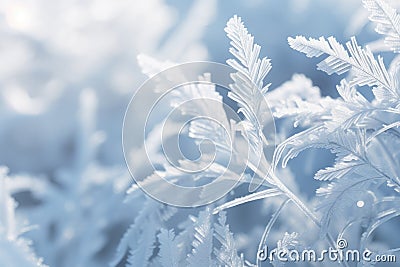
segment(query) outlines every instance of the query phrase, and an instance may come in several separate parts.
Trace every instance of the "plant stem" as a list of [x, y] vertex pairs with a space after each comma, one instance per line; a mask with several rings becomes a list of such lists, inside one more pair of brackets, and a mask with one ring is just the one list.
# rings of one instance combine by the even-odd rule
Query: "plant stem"
[[[299, 208], [308, 218], [312, 220], [315, 225], [319, 228], [321, 228], [321, 225], [318, 219], [315, 215], [298, 197], [283, 183], [274, 175], [276, 174], [272, 174], [272, 178], [275, 182], [275, 184], [292, 202], [296, 204]], [[329, 245], [333, 248], [336, 247], [335, 241], [334, 240], [332, 236], [328, 233], [326, 234], [328, 241]], [[349, 267], [348, 266], [347, 262], [343, 261], [338, 262], [347, 267]]]

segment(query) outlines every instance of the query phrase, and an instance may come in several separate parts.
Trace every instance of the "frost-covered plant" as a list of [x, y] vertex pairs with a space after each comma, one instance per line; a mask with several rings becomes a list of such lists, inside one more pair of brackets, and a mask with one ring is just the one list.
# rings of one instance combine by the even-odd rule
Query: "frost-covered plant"
[[[398, 61], [394, 59], [388, 71], [380, 55], [376, 59], [368, 47], [363, 48], [358, 45], [355, 36], [346, 44], [346, 48], [332, 37], [315, 39], [299, 36], [288, 40], [291, 47], [311, 57], [318, 57], [325, 54], [329, 56], [318, 64], [319, 69], [329, 74], [335, 73], [339, 75], [350, 71], [349, 77], [342, 80], [337, 87], [340, 99], [323, 98], [317, 102], [323, 109], [310, 109], [302, 100], [291, 114], [296, 118], [307, 119], [303, 125], [306, 129], [293, 136], [279, 145], [276, 153], [275, 165], [281, 158], [284, 166], [291, 159], [307, 148], [315, 147], [328, 149], [337, 156], [335, 165], [319, 171], [315, 176], [316, 180], [328, 182], [317, 190], [317, 208], [322, 214], [320, 221], [322, 234], [331, 233], [340, 238], [357, 229], [362, 232], [358, 240], [354, 245], [361, 249], [374, 247], [372, 240], [374, 233], [384, 223], [398, 216], [399, 212], [398, 200], [399, 184], [398, 168], [399, 164], [398, 150], [399, 146], [399, 138], [397, 129], [399, 125], [399, 110]], [[363, 2], [370, 12], [370, 19], [377, 23], [376, 32], [385, 35], [385, 44], [397, 54], [400, 37], [400, 15], [382, 0], [365, 1]], [[371, 89], [373, 97], [367, 98], [362, 93]], [[380, 248], [379, 251], [394, 252], [398, 249]]]
[[[213, 85], [189, 86], [170, 95], [170, 104], [173, 108], [186, 98], [200, 97], [215, 100], [222, 105], [211, 106], [200, 102], [193, 108], [184, 110], [186, 115], [217, 114], [219, 122], [235, 135], [231, 168], [225, 178], [237, 180], [242, 174], [235, 172], [243, 162], [243, 143], [249, 143], [251, 152], [242, 179], [230, 194], [204, 208], [181, 209], [163, 204], [144, 195], [136, 184], [128, 189], [129, 175], [121, 166], [113, 167], [101, 165], [101, 159], [111, 162], [120, 146], [115, 146], [115, 133], [119, 131], [119, 122], [115, 118], [115, 107], [127, 102], [126, 91], [140, 79], [129, 72], [138, 66], [128, 60], [132, 52], [141, 51], [162, 58], [169, 56], [176, 61], [204, 57], [205, 48], [197, 40], [211, 16], [215, 1], [196, 1], [184, 22], [176, 27], [174, 33], [163, 36], [170, 23], [170, 11], [163, 1], [153, 0], [136, 7], [128, 0], [108, 7], [108, 2], [87, 0], [82, 7], [75, 2], [57, 1], [69, 7], [64, 20], [54, 20], [60, 8], [42, 1], [1, 5], [0, 10], [8, 26], [0, 29], [4, 47], [16, 53], [8, 57], [13, 64], [0, 72], [3, 92], [0, 101], [1, 142], [4, 151], [1, 160], [30, 171], [43, 172], [46, 177], [31, 174], [7, 176], [5, 169], [0, 169], [0, 266], [105, 266], [240, 266], [269, 265], [258, 258], [256, 249], [262, 250], [266, 245], [274, 250], [309, 249], [325, 249], [329, 246], [336, 247], [338, 239], [347, 239], [350, 248], [371, 250], [375, 254], [398, 254], [399, 249], [391, 243], [399, 225], [395, 220], [400, 214], [399, 128], [400, 87], [399, 83], [400, 17], [393, 5], [382, 0], [363, 0], [364, 6], [382, 39], [378, 46], [372, 48], [360, 46], [354, 36], [344, 46], [333, 37], [316, 39], [299, 36], [288, 39], [290, 47], [312, 57], [327, 56], [317, 67], [328, 74], [348, 74], [337, 87], [338, 98], [322, 96], [319, 88], [303, 75], [295, 73], [291, 80], [272, 90], [267, 76], [272, 67], [270, 59], [261, 56], [261, 47], [256, 44], [239, 17], [235, 16], [229, 20], [225, 30], [231, 42], [232, 58], [226, 62], [235, 70], [227, 97]], [[212, 140], [221, 154], [207, 171], [193, 175], [177, 171], [163, 157], [159, 137], [163, 121], [156, 117], [153, 127], [146, 137], [156, 166], [155, 172], [163, 178], [184, 185], [192, 186], [220, 175], [223, 171], [229, 145], [225, 133], [205, 120], [193, 121], [183, 133], [198, 146], [206, 139]], [[319, 186], [315, 196], [305, 196], [299, 187], [301, 177], [294, 171], [299, 160], [306, 168], [310, 161], [305, 150], [317, 148], [330, 151], [336, 159], [332, 166], [320, 166], [314, 177]], [[138, 58], [140, 68], [150, 77], [175, 63], [163, 63], [141, 54]], [[263, 97], [267, 100], [275, 118], [277, 146], [273, 158], [267, 158], [271, 145], [267, 130], [272, 123], [263, 106]], [[146, 165], [140, 165], [145, 149], [133, 150], [138, 172], [148, 184], [157, 181]], [[233, 103], [242, 121], [228, 121], [224, 102]], [[382, 58], [372, 53], [382, 50], [392, 51], [385, 62], [395, 56], [388, 67]], [[234, 216], [254, 218], [254, 223], [238, 226]], [[300, 262], [297, 266], [333, 266], [331, 262]], [[78, 40], [101, 40], [108, 40], [94, 47]], [[118, 34], [128, 26], [135, 35]], [[32, 84], [32, 77], [41, 76], [44, 81]], [[31, 149], [22, 157], [18, 151], [27, 147]], [[204, 74], [200, 81], [212, 81], [210, 75]], [[283, 262], [273, 261], [272, 266], [286, 266]], [[96, 79], [110, 73], [110, 80]], [[53, 67], [52, 60], [66, 63]], [[338, 262], [339, 266], [352, 266], [352, 263]], [[167, 137], [178, 135], [173, 128]], [[64, 42], [64, 36], [71, 36], [71, 42]], [[131, 16], [127, 10], [137, 12], [138, 16]], [[82, 89], [87, 87], [104, 88], [100, 90]], [[164, 23], [154, 23], [151, 19], [160, 19]], [[111, 142], [100, 151], [105, 140]], [[103, 38], [116, 34], [118, 38]], [[48, 130], [49, 124], [57, 134]], [[105, 31], [96, 31], [100, 25]], [[22, 125], [30, 131], [21, 131]]]
[[[302, 96], [294, 88], [301, 85], [295, 83], [291, 85], [294, 94], [290, 95], [290, 90], [286, 101], [282, 96], [279, 106], [271, 102], [272, 108], [277, 116], [291, 118], [296, 126], [302, 126], [301, 131], [279, 144], [275, 152], [273, 164], [276, 168], [280, 160], [284, 168], [289, 161], [307, 148], [326, 148], [336, 155], [335, 165], [317, 172], [314, 178], [325, 183], [316, 192], [316, 209], [320, 214], [321, 218], [314, 217], [316, 225], [320, 228], [321, 236], [340, 238], [349, 236], [354, 246], [361, 250], [368, 248], [380, 253], [394, 253], [399, 249], [390, 249], [380, 244], [379, 250], [372, 240], [375, 231], [379, 230], [379, 226], [399, 215], [398, 197], [399, 187], [398, 167], [399, 163], [398, 151], [399, 139], [397, 128], [399, 124], [399, 110], [398, 61], [394, 59], [388, 71], [381, 56], [376, 59], [368, 47], [363, 48], [358, 45], [355, 36], [344, 46], [337, 42], [334, 37], [314, 39], [300, 36], [288, 39], [290, 47], [312, 57], [318, 57], [326, 53], [327, 58], [318, 64], [319, 69], [329, 74], [341, 74], [351, 71], [349, 78], [343, 79], [337, 87], [340, 98], [321, 97], [311, 92]], [[398, 52], [400, 17], [397, 12], [383, 1], [364, 1], [365, 5], [371, 13], [370, 19], [377, 23], [377, 32], [386, 35], [385, 42], [394, 52]], [[374, 97], [370, 100], [361, 93], [368, 89], [372, 91]], [[355, 229], [362, 233], [351, 236]], [[274, 94], [279, 94], [279, 87]]]
[[[136, 216], [144, 201], [123, 203], [130, 178], [124, 166], [119, 139], [124, 108], [128, 100], [126, 95], [141, 82], [142, 77], [134, 72], [138, 67], [134, 55], [138, 50], [162, 57], [168, 56], [174, 59], [207, 58], [207, 50], [199, 40], [208, 21], [212, 19], [215, 8], [215, 0], [196, 1], [188, 6], [189, 15], [185, 18], [176, 19], [173, 7], [161, 0], [139, 1], [121, 1], [113, 3], [106, 1], [58, 1], [52, 4], [40, 0], [28, 2], [5, 1], [0, 7], [4, 27], [0, 29], [2, 65], [0, 71], [1, 94], [0, 99], [0, 142], [1, 146], [0, 161], [9, 166], [12, 178], [19, 172], [29, 172], [21, 179], [13, 179], [10, 183], [15, 189], [12, 195], [21, 203], [15, 212], [26, 217], [36, 228], [21, 235], [33, 240], [32, 249], [44, 258], [44, 262], [52, 266], [100, 266], [109, 262], [119, 241], [132, 218]], [[0, 261], [0, 266], [11, 266], [7, 261]], [[170, 55], [172, 45], [177, 55]], [[210, 10], [205, 13], [198, 11], [204, 9]], [[19, 266], [28, 266], [15, 262]]]
[[16, 181], [12, 178], [7, 176], [8, 169], [4, 167], [0, 167], [0, 248], [0, 261], [1, 265], [6, 267], [19, 266], [45, 266], [41, 258], [38, 259], [31, 248], [31, 241], [21, 236], [23, 233], [28, 230], [28, 225], [18, 218], [15, 213], [17, 203], [12, 196], [13, 192], [18, 190], [19, 181]]
[[[268, 119], [263, 112], [262, 105], [263, 97], [267, 95], [269, 85], [264, 85], [263, 80], [271, 68], [270, 60], [266, 58], [259, 59], [260, 47], [253, 43], [253, 37], [249, 35], [240, 18], [235, 16], [228, 23], [226, 30], [232, 41], [232, 54], [237, 58], [227, 61], [237, 72], [232, 75], [234, 83], [228, 95], [232, 100], [237, 101], [244, 119], [237, 124], [232, 121], [228, 122], [222, 109], [217, 112], [221, 117], [221, 121], [234, 132], [238, 132], [250, 145], [251, 156], [247, 166], [255, 175], [252, 180], [250, 175], [245, 175], [243, 182], [254, 186], [254, 183], [260, 183], [265, 189], [241, 198], [226, 203], [214, 209], [213, 214], [220, 213], [219, 226], [214, 224], [214, 231], [210, 223], [210, 210], [206, 217], [202, 211], [195, 221], [193, 216], [189, 216], [196, 225], [202, 225], [189, 231], [187, 222], [183, 224], [184, 228], [173, 229], [166, 232], [163, 229], [159, 235], [159, 229], [172, 220], [176, 210], [167, 211], [163, 205], [152, 200], [147, 200], [140, 214], [121, 241], [114, 264], [125, 262], [130, 266], [151, 264], [167, 266], [171, 263], [193, 266], [243, 266], [247, 263], [242, 257], [238, 257], [233, 237], [228, 228], [224, 226], [226, 220], [222, 210], [250, 201], [276, 196], [284, 195], [286, 199], [280, 204], [281, 206], [273, 216], [272, 222], [276, 220], [284, 206], [291, 200], [308, 216], [313, 220], [317, 221], [314, 214], [308, 209], [306, 204], [281, 181], [275, 176], [268, 176], [268, 163], [262, 151], [269, 143], [263, 131]], [[217, 142], [217, 147], [226, 147], [224, 136], [203, 121], [191, 123], [188, 133], [190, 137], [201, 140], [208, 137]], [[175, 105], [177, 98], [193, 97], [199, 95], [213, 99], [221, 99], [214, 86], [194, 86], [172, 95], [171, 105]], [[145, 56], [140, 56], [140, 60], [145, 72], [150, 76], [162, 70], [169, 63], [161, 64]], [[157, 174], [162, 174], [164, 178], [172, 178], [185, 181], [186, 174], [169, 167], [169, 162], [162, 161], [157, 163], [163, 165], [163, 169], [156, 170]], [[209, 170], [199, 173], [198, 176], [214, 175], [224, 170], [219, 162], [215, 162]], [[200, 111], [207, 111], [210, 107], [202, 106], [197, 106], [184, 112], [196, 114]], [[173, 246], [179, 248], [180, 253], [166, 257], [165, 250]], [[132, 195], [137, 194], [138, 186], [133, 186], [129, 192], [128, 202], [133, 200]], [[233, 165], [240, 161], [241, 155], [235, 150]], [[263, 236], [264, 243], [273, 224], [269, 224]], [[145, 179], [149, 184], [154, 181], [151, 175]], [[156, 154], [163, 152], [158, 148], [150, 153]], [[259, 90], [258, 95], [262, 98], [257, 98], [257, 93], [251, 90]], [[156, 128], [152, 131], [158, 132], [162, 129]], [[224, 227], [224, 234], [218, 229]], [[162, 242], [171, 242], [167, 246]], [[153, 142], [151, 147], [158, 147]], [[261, 157], [261, 164], [256, 163]], [[231, 175], [242, 175], [231, 172]], [[260, 124], [257, 117], [262, 119]], [[249, 189], [255, 190], [257, 186]], [[148, 139], [154, 135], [150, 134]], [[266, 179], [265, 183], [261, 182]]]
[[[188, 215], [186, 220], [176, 225], [170, 222], [177, 222], [173, 217], [179, 211], [175, 208], [167, 207], [151, 199], [147, 199], [140, 213], [136, 218], [134, 223], [128, 230], [122, 239], [118, 249], [118, 252], [112, 264], [114, 266], [121, 264], [125, 266], [160, 266], [164, 267], [177, 266], [247, 266], [252, 265], [244, 260], [243, 254], [239, 255], [236, 247], [236, 243], [226, 223], [226, 217], [224, 211], [219, 215], [218, 219], [214, 218], [209, 208], [199, 212], [198, 216]], [[166, 227], [167, 223], [174, 226], [168, 230]]]
[[[250, 144], [253, 155], [261, 157], [260, 168], [250, 159], [247, 166], [255, 175], [257, 182], [263, 181], [261, 190], [219, 205], [213, 210], [214, 214], [245, 203], [267, 198], [267, 202], [278, 196], [282, 201], [267, 224], [259, 242], [260, 249], [266, 244], [285, 209], [298, 209], [303, 215], [296, 213], [296, 219], [314, 223], [306, 230], [297, 228], [295, 232], [282, 234], [276, 248], [287, 249], [295, 247], [322, 248], [327, 246], [336, 247], [336, 240], [346, 238], [350, 246], [361, 251], [368, 249], [375, 253], [391, 254], [399, 252], [398, 248], [391, 248], [376, 238], [377, 233], [385, 233], [384, 224], [400, 215], [399, 200], [400, 185], [399, 174], [399, 106], [400, 89], [397, 58], [387, 69], [382, 56], [375, 57], [369, 48], [359, 46], [354, 36], [344, 47], [333, 37], [316, 39], [299, 36], [288, 39], [290, 47], [312, 57], [328, 56], [317, 67], [328, 74], [350, 74], [337, 85], [338, 98], [322, 97], [318, 88], [302, 75], [294, 75], [292, 80], [269, 92], [269, 84], [264, 85], [264, 79], [271, 68], [270, 59], [260, 57], [260, 46], [256, 45], [239, 17], [235, 16], [228, 22], [226, 30], [232, 46], [230, 51], [234, 57], [226, 62], [238, 72], [232, 75], [233, 82], [228, 97], [237, 103], [244, 120], [229, 129], [245, 129], [249, 134], [243, 136]], [[207, 210], [200, 213], [187, 240], [187, 228], [164, 230], [152, 230], [152, 240], [148, 243], [147, 260], [156, 265], [178, 265], [184, 262], [190, 266], [211, 266], [215, 264], [226, 266], [241, 266], [245, 264], [243, 258], [237, 258], [237, 247], [222, 245], [225, 256], [231, 254], [234, 262], [221, 261], [223, 257], [216, 253], [212, 254], [210, 247], [216, 237], [222, 244], [234, 242], [230, 233], [222, 237], [210, 223], [210, 215]], [[311, 148], [326, 149], [336, 156], [334, 165], [318, 171], [314, 177], [321, 185], [312, 201], [307, 201], [296, 193], [283, 177], [281, 167], [286, 168], [290, 160], [296, 157], [305, 150]], [[364, 4], [371, 14], [370, 19], [377, 24], [377, 32], [385, 36], [385, 43], [394, 53], [398, 53], [400, 40], [400, 17], [397, 11], [381, 0], [364, 0]], [[263, 131], [266, 121], [259, 121], [255, 116], [263, 117], [265, 111], [258, 109], [261, 100], [252, 89], [267, 99], [278, 122], [278, 139], [282, 140], [275, 151], [272, 163], [273, 172], [269, 172], [268, 163], [262, 151], [269, 145]], [[207, 133], [197, 133], [196, 129], [208, 129], [192, 127], [190, 133], [192, 138], [203, 138]], [[146, 228], [134, 224], [135, 232], [146, 238]], [[291, 122], [297, 133], [286, 138], [291, 131], [286, 122]], [[341, 265], [350, 266], [348, 262], [337, 262]], [[130, 242], [141, 240], [132, 236]], [[220, 225], [225, 225], [225, 219], [220, 219]], [[312, 228], [320, 234], [313, 236]], [[136, 256], [139, 249], [132, 248]], [[244, 180], [252, 185], [255, 181]], [[213, 141], [224, 141], [215, 137]], [[262, 264], [258, 258], [256, 264]], [[193, 260], [196, 255], [201, 257]]]
[[139, 207], [134, 205], [123, 204], [123, 200], [129, 181], [129, 175], [124, 169], [117, 167], [107, 167], [99, 165], [95, 159], [97, 148], [104, 137], [102, 133], [96, 130], [96, 113], [97, 99], [94, 90], [85, 90], [81, 93], [80, 102], [80, 122], [76, 140], [79, 144], [75, 164], [69, 169], [59, 171], [52, 179], [45, 179], [41, 177], [32, 178], [30, 184], [40, 183], [40, 188], [31, 187], [26, 183], [25, 188], [20, 188], [20, 192], [29, 192], [37, 204], [22, 206], [19, 211], [27, 217], [31, 223], [39, 227], [25, 234], [35, 241], [33, 246], [36, 252], [43, 255], [45, 263], [51, 266], [95, 266], [111, 260], [113, 251], [108, 248], [117, 246], [118, 238], [123, 235], [121, 228], [127, 227], [130, 219]]
[[[158, 202], [150, 198], [143, 198], [143, 193], [135, 183], [128, 191], [127, 203], [144, 202], [143, 206], [138, 215], [121, 240], [115, 257], [111, 264], [115, 266], [125, 265], [130, 266], [244, 266], [245, 260], [238, 255], [233, 237], [226, 223], [226, 217], [222, 213], [218, 220], [214, 220], [210, 207], [197, 215], [198, 210], [181, 210]], [[161, 144], [157, 137], [162, 131], [161, 127], [155, 126], [147, 137], [151, 142], [151, 148], [146, 150], [131, 151], [139, 156], [133, 158], [139, 160], [147, 152], [155, 161], [155, 165], [163, 166], [154, 171], [166, 179], [175, 179], [188, 185], [195, 185], [198, 181], [207, 176], [215, 176], [224, 170], [218, 163], [214, 163], [207, 171], [198, 173], [192, 184], [192, 179], [187, 180], [191, 175], [175, 170], [162, 156]], [[174, 94], [170, 104], [174, 107], [180, 98], [199, 96], [221, 100], [221, 96], [215, 90], [214, 86], [204, 85], [206, 86], [189, 86]], [[137, 58], [145, 73], [150, 77], [168, 67], [174, 63], [161, 63], [148, 56], [142, 55]], [[202, 121], [192, 125], [198, 131], [190, 130], [194, 138], [202, 138], [204, 134], [209, 134], [208, 127]], [[210, 110], [210, 107], [200, 104], [194, 108], [184, 110], [189, 113]], [[154, 183], [153, 173], [144, 179], [148, 183]], [[212, 107], [212, 112], [223, 112], [222, 106]], [[140, 174], [148, 172], [139, 168], [136, 172]], [[164, 190], [161, 185], [156, 184], [160, 191]], [[218, 134], [215, 139], [224, 141]], [[208, 80], [209, 76], [205, 75], [201, 79]], [[239, 175], [232, 172], [231, 175]], [[185, 219], [182, 223], [182, 215]], [[177, 134], [173, 132], [168, 135]]]

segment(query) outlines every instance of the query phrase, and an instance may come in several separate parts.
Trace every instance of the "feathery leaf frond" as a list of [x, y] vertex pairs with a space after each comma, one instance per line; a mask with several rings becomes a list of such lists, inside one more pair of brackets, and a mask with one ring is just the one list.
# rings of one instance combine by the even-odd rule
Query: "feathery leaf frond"
[[328, 54], [328, 57], [317, 65], [319, 69], [329, 74], [336, 73], [340, 75], [350, 70], [354, 70], [354, 76], [350, 82], [350, 86], [358, 85], [362, 86], [366, 85], [375, 87], [383, 90], [389, 95], [385, 98], [389, 100], [391, 96], [392, 99], [398, 100], [399, 96], [395, 89], [394, 90], [393, 82], [383, 62], [383, 58], [379, 55], [377, 61], [367, 46], [364, 50], [357, 43], [355, 37], [352, 37], [350, 41], [346, 43], [347, 50], [333, 37], [329, 37], [327, 40], [323, 37], [316, 39], [311, 38], [307, 39], [301, 35], [294, 38], [289, 37], [288, 41], [291, 48], [303, 53], [308, 57], [318, 57], [324, 54]]
[[382, 0], [363, 0], [364, 5], [370, 13], [369, 19], [372, 21], [378, 23], [375, 29], [377, 33], [385, 35], [385, 44], [391, 48], [394, 52], [399, 53], [400, 51], [400, 16], [395, 9]]

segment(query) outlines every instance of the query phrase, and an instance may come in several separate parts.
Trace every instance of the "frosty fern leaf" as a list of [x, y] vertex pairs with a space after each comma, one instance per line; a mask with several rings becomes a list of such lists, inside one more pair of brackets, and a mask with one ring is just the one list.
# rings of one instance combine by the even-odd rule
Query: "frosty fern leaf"
[[220, 266], [241, 267], [246, 266], [242, 254], [240, 257], [237, 255], [237, 251], [234, 237], [233, 236], [229, 229], [229, 225], [226, 224], [226, 213], [221, 212], [218, 219], [218, 222], [214, 223], [214, 238], [222, 245], [219, 249], [214, 246], [214, 254]]
[[195, 229], [194, 240], [192, 244], [193, 248], [192, 253], [188, 257], [187, 261], [190, 266], [213, 266], [211, 256], [213, 244], [213, 230], [211, 225], [211, 221], [210, 214], [209, 210], [205, 210], [200, 213], [198, 218], [192, 216], [191, 218], [195, 226], [194, 229]]
[[17, 205], [16, 201], [12, 196], [12, 187], [13, 181], [7, 176], [8, 170], [6, 167], [0, 166], [0, 264], [3, 266], [26, 266], [46, 267], [42, 258], [37, 258], [31, 247], [33, 245], [31, 241], [22, 237], [23, 230], [21, 228], [21, 222], [18, 221], [15, 212]]
[[[247, 266], [245, 261], [243, 255], [239, 256], [237, 250], [234, 237], [226, 223], [226, 216], [224, 212], [220, 213], [217, 221], [214, 221], [209, 208], [199, 212], [198, 216], [194, 216], [190, 215], [188, 220], [178, 228], [185, 229], [175, 236], [174, 230], [169, 230], [162, 229], [158, 237], [159, 246], [158, 261], [155, 261], [156, 266], [168, 267], [179, 266], [201, 267], [206, 266], [219, 266], [242, 267]], [[181, 249], [191, 248], [186, 253]]]
[[[231, 75], [235, 83], [231, 87], [232, 91], [228, 93], [229, 97], [238, 103], [240, 108], [238, 112], [243, 113], [244, 119], [241, 123], [242, 126], [247, 127], [247, 130], [250, 134], [249, 141], [253, 154], [260, 156], [265, 160], [265, 155], [262, 154], [263, 146], [268, 144], [262, 131], [263, 127], [267, 124], [268, 120], [263, 117], [264, 112], [259, 108], [264, 98], [268, 96], [268, 85], [262, 88], [262, 80], [270, 69], [269, 62], [266, 58], [260, 59], [254, 57], [259, 56], [259, 46], [253, 44], [253, 37], [247, 31], [240, 19], [235, 16], [228, 21], [226, 31], [233, 47], [229, 50], [237, 58], [229, 60], [226, 62], [238, 71]], [[265, 179], [271, 188], [248, 196], [233, 200], [218, 207], [213, 211], [216, 212], [255, 200], [283, 194], [293, 201], [296, 205], [316, 226], [320, 226], [318, 218], [315, 215], [303, 202], [300, 198], [295, 195], [282, 181], [271, 172], [269, 168], [262, 165], [260, 169], [254, 165], [250, 157], [248, 166], [261, 177]], [[329, 242], [332, 243], [332, 238], [327, 234]], [[266, 66], [265, 71], [259, 71], [265, 68], [259, 66]], [[250, 192], [255, 189], [250, 187]], [[254, 73], [262, 73], [257, 75]], [[259, 116], [262, 119], [258, 120]]]
[[[248, 140], [255, 159], [265, 160], [263, 153], [263, 145], [269, 145], [262, 130], [268, 120], [265, 117], [266, 112], [260, 108], [268, 108], [263, 105], [263, 99], [267, 94], [269, 85], [263, 86], [263, 81], [271, 68], [270, 60], [266, 58], [259, 59], [260, 50], [260, 46], [254, 43], [254, 37], [248, 33], [240, 17], [235, 16], [229, 20], [225, 29], [231, 45], [230, 51], [236, 59], [230, 59], [226, 62], [237, 71], [231, 75], [234, 82], [231, 86], [231, 90], [227, 95], [240, 106], [238, 111], [244, 115], [244, 120], [239, 123], [246, 129], [249, 136], [245, 136]], [[261, 164], [260, 168], [253, 161], [251, 156], [248, 165], [254, 172], [259, 173], [260, 178], [265, 178], [269, 183], [272, 188], [243, 197], [224, 204], [213, 211], [216, 213], [227, 208], [233, 207], [254, 200], [279, 195], [282, 189], [286, 190], [285, 186], [278, 181], [276, 177], [272, 179], [268, 174], [269, 168]], [[251, 182], [249, 190], [253, 191], [257, 188]], [[280, 189], [277, 184], [281, 185]]]
[[163, 229], [161, 229], [161, 233], [158, 236], [158, 237], [160, 244], [160, 252], [159, 252], [162, 264], [164, 266], [179, 267], [179, 255], [177, 255], [176, 249], [179, 245], [176, 239], [176, 237], [173, 229], [169, 230]]
[[[240, 17], [235, 16], [229, 20], [225, 29], [231, 45], [230, 52], [236, 58], [227, 60], [227, 64], [238, 71], [230, 75], [234, 83], [230, 85], [231, 91], [227, 95], [238, 104], [239, 108], [238, 112], [243, 114], [244, 118], [239, 124], [247, 134], [242, 135], [247, 139], [251, 149], [250, 155], [250, 161], [253, 165], [258, 166], [258, 160], [263, 158], [263, 144], [270, 144], [262, 130], [270, 118], [269, 119], [267, 113], [268, 106], [266, 106], [263, 99], [269, 87], [269, 84], [264, 86], [263, 80], [271, 69], [271, 64], [269, 59], [265, 58], [259, 59], [261, 46], [254, 44], [254, 37], [249, 34]], [[254, 183], [250, 183], [249, 191], [254, 191], [259, 185], [254, 186]]]
[[394, 83], [385, 67], [382, 56], [379, 56], [377, 61], [368, 47], [364, 49], [357, 44], [355, 37], [352, 37], [350, 41], [346, 43], [347, 51], [334, 37], [330, 37], [326, 40], [323, 36], [318, 39], [311, 38], [307, 39], [301, 35], [294, 38], [289, 37], [288, 41], [291, 48], [303, 53], [308, 57], [318, 57], [324, 54], [329, 56], [317, 65], [319, 69], [329, 74], [336, 73], [340, 75], [353, 69], [354, 75], [350, 82], [350, 86], [358, 85], [361, 86], [367, 85], [372, 86], [384, 91], [385, 100], [392, 102], [399, 99], [399, 95], [394, 87]]
[[372, 21], [378, 23], [375, 29], [377, 33], [385, 35], [385, 44], [392, 50], [398, 54], [400, 51], [400, 16], [395, 9], [388, 5], [385, 1], [381, 0], [363, 0], [364, 5], [370, 13], [369, 19]]
[[229, 50], [236, 59], [228, 59], [226, 62], [238, 72], [231, 75], [234, 82], [231, 86], [232, 91], [228, 93], [229, 97], [238, 103], [240, 108], [239, 110], [251, 124], [252, 127], [255, 127], [255, 134], [259, 134], [265, 122], [263, 114], [265, 106], [261, 104], [263, 101], [262, 97], [268, 92], [269, 84], [264, 86], [263, 81], [266, 76], [271, 69], [270, 59], [265, 58], [259, 59], [260, 50], [260, 46], [254, 43], [254, 37], [249, 34], [240, 17], [235, 16], [229, 20], [225, 29], [227, 36], [231, 39], [230, 43], [232, 47]]
[[263, 87], [263, 80], [271, 69], [270, 59], [265, 58], [259, 59], [261, 47], [254, 43], [254, 37], [250, 35], [241, 20], [241, 18], [235, 15], [234, 17], [229, 20], [225, 29], [227, 36], [231, 39], [230, 43], [232, 47], [229, 49], [230, 53], [238, 60], [232, 59], [227, 60], [228, 64], [238, 71], [244, 74], [264, 93], [268, 90], [269, 85]]
[[316, 180], [323, 181], [331, 181], [335, 179], [339, 179], [355, 169], [355, 168], [359, 168], [367, 164], [365, 164], [365, 163], [353, 160], [349, 161], [339, 161], [332, 167], [328, 167], [325, 169], [320, 170], [316, 173], [314, 177]]
[[[285, 251], [285, 253], [289, 253], [290, 250], [292, 250], [296, 249], [301, 250], [297, 247], [299, 247], [300, 242], [298, 239], [298, 233], [294, 232], [290, 234], [286, 232], [285, 233], [282, 239], [278, 240], [276, 249], [275, 250], [276, 252], [281, 251]], [[275, 267], [282, 267], [286, 266], [286, 262], [284, 261], [273, 261], [271, 264]]]
[[[134, 222], [125, 233], [118, 246], [116, 254], [110, 265], [115, 266], [124, 263], [128, 266], [135, 266], [139, 263], [145, 264], [139, 266], [145, 266], [154, 252], [155, 245], [159, 229], [162, 228], [164, 222], [166, 222], [177, 212], [176, 208], [166, 206], [157, 202], [156, 200], [146, 198], [142, 209], [136, 217]], [[130, 194], [135, 194], [135, 191], [131, 191]], [[133, 199], [129, 199], [131, 202]]]
[[144, 227], [139, 237], [138, 242], [137, 248], [133, 249], [129, 252], [127, 262], [127, 266], [131, 267], [138, 266], [146, 266], [149, 260], [153, 253], [154, 246], [154, 235], [155, 223], [150, 220], [146, 222], [146, 227]]

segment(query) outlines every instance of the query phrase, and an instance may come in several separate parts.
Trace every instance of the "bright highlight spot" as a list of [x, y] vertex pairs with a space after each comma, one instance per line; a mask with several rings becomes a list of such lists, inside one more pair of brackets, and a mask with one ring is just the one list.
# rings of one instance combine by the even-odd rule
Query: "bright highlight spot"
[[32, 20], [32, 15], [27, 7], [23, 5], [19, 4], [15, 4], [15, 5], [10, 6], [10, 8], [6, 14], [6, 20], [9, 26], [17, 30], [27, 30]]

